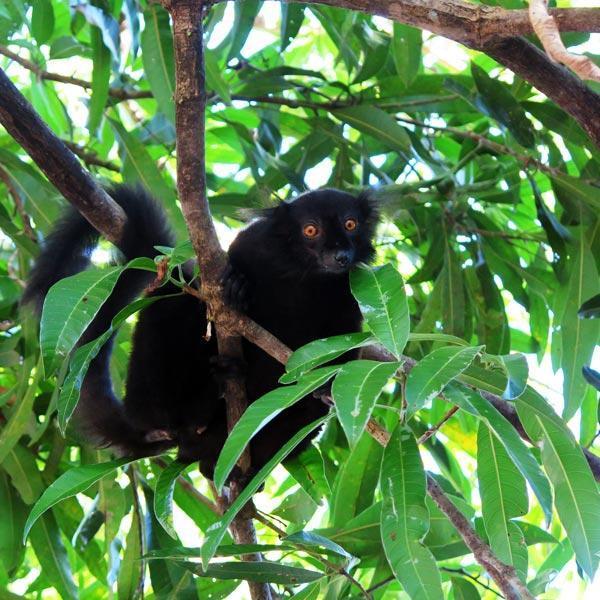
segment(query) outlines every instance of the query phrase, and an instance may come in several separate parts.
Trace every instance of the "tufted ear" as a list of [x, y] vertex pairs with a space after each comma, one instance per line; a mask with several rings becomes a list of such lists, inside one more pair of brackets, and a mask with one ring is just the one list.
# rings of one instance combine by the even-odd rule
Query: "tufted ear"
[[267, 219], [276, 220], [285, 214], [287, 214], [289, 208], [289, 204], [285, 202], [281, 202], [277, 205], [264, 208], [245, 208], [238, 210], [237, 214], [242, 221], [249, 222], [258, 219]]
[[362, 216], [363, 221], [373, 225], [379, 220], [380, 213], [378, 205], [374, 197], [369, 189], [368, 189], [361, 192], [357, 197], [357, 199]]

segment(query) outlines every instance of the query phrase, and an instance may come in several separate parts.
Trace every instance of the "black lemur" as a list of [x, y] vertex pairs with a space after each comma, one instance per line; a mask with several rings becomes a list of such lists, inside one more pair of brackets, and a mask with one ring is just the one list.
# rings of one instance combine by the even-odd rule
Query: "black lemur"
[[[224, 285], [226, 299], [293, 349], [316, 339], [360, 330], [361, 315], [349, 287], [349, 270], [359, 262], [368, 262], [373, 254], [372, 240], [377, 219], [376, 209], [366, 195], [353, 195], [328, 188], [307, 193], [265, 211], [238, 234], [228, 251], [230, 266], [226, 271]], [[210, 478], [227, 433], [224, 401], [219, 391], [219, 367], [214, 365], [217, 352], [215, 338], [205, 341], [206, 319], [205, 306], [188, 293], [162, 299], [142, 310], [135, 328], [123, 403], [113, 393], [109, 369], [112, 340], [107, 343], [90, 365], [75, 415], [77, 424], [95, 444], [113, 447], [119, 454], [140, 457], [159, 453], [177, 445], [180, 460], [187, 462], [199, 461], [202, 473]], [[74, 209], [68, 211], [50, 235], [32, 271], [25, 294], [25, 301], [35, 301], [39, 309], [49, 288], [60, 279], [85, 269], [99, 236], [95, 229]], [[125, 260], [158, 255], [155, 246], [174, 246], [173, 236], [164, 214], [156, 202], [140, 189], [117, 187], [109, 192], [127, 215], [127, 224], [118, 247]], [[327, 412], [327, 405], [310, 395], [276, 417], [250, 443], [253, 470], [262, 466], [301, 428]], [[129, 269], [122, 274], [114, 290], [78, 343], [83, 344], [105, 332], [116, 313], [142, 293], [155, 276], [143, 270]], [[253, 344], [244, 343], [246, 385], [249, 403], [276, 387], [284, 367]], [[176, 293], [180, 290], [170, 282], [149, 293], [160, 296]]]

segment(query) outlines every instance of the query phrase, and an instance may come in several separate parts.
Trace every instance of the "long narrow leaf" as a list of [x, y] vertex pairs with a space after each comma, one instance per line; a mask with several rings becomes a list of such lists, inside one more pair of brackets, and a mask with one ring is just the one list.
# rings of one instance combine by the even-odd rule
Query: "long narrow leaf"
[[277, 388], [266, 394], [254, 402], [249, 406], [228, 436], [219, 456], [214, 472], [214, 483], [217, 489], [221, 489], [242, 452], [253, 436], [280, 413], [326, 382], [337, 371], [338, 367], [325, 367], [309, 374], [304, 377], [296, 384], [292, 386]]
[[407, 301], [401, 276], [391, 265], [387, 264], [381, 267], [372, 268], [366, 267], [354, 269], [351, 273], [350, 281], [352, 292], [359, 304], [362, 313], [368, 327], [386, 348], [399, 359], [401, 357], [409, 335], [410, 323]]
[[444, 596], [442, 591], [440, 575], [434, 557], [422, 542], [429, 529], [429, 513], [425, 504], [426, 490], [426, 479], [417, 445], [412, 432], [399, 425], [394, 431], [384, 451], [380, 483], [383, 499], [381, 515], [381, 536], [386, 557], [395, 576], [413, 600], [442, 600]]
[[24, 528], [23, 537], [24, 542], [33, 525], [44, 512], [62, 500], [85, 490], [90, 486], [118, 468], [132, 462], [128, 457], [103, 463], [85, 465], [70, 469], [57, 478], [44, 492], [34, 505], [29, 515]]
[[253, 478], [246, 486], [221, 519], [207, 530], [201, 552], [202, 565], [206, 568], [216, 551], [232, 520], [260, 486], [274, 467], [280, 462], [312, 431], [320, 426], [327, 419], [326, 415], [303, 428], [289, 440]]

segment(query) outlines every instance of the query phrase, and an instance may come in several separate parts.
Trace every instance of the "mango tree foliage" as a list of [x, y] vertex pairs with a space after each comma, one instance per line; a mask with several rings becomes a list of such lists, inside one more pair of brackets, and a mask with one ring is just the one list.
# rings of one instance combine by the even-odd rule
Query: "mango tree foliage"
[[[351, 288], [365, 317], [364, 331], [313, 342], [293, 355], [278, 388], [247, 412], [230, 438], [214, 475], [221, 489], [244, 447], [271, 417], [329, 380], [334, 407], [328, 418], [306, 427], [257, 475], [223, 517], [215, 507], [212, 489], [193, 466], [186, 469], [169, 456], [131, 462], [87, 446], [69, 423], [87, 367], [105, 339], [116, 332], [112, 369], [116, 390], [122, 394], [135, 312], [148, 303], [140, 300], [124, 310], [101, 339], [73, 352], [73, 346], [116, 282], [122, 268], [109, 267], [102, 252], [96, 268], [54, 286], [44, 308], [40, 333], [19, 299], [37, 250], [65, 203], [15, 141], [0, 129], [0, 584], [0, 597], [128, 598], [153, 597], [248, 598], [243, 580], [267, 582], [284, 598], [348, 598], [495, 598], [495, 586], [448, 519], [425, 493], [426, 475], [432, 476], [499, 558], [510, 564], [535, 595], [575, 597], [594, 578], [600, 554], [600, 495], [582, 448], [597, 454], [599, 370], [597, 348], [600, 330], [600, 152], [572, 117], [491, 58], [411, 27], [328, 5], [247, 1], [214, 4], [206, 14], [207, 162], [209, 204], [226, 242], [244, 223], [243, 209], [259, 209], [321, 185], [356, 191], [369, 187], [382, 216], [375, 267], [355, 270]], [[10, 0], [0, 5], [0, 64], [54, 132], [69, 144], [100, 182], [142, 184], [162, 201], [182, 241], [175, 249], [160, 248], [176, 281], [179, 265], [192, 256], [176, 196], [173, 43], [169, 16], [159, 3], [146, 0]], [[234, 545], [226, 527], [260, 486], [254, 502], [287, 535], [280, 540], [261, 522], [256, 545]], [[525, 430], [518, 431], [489, 401], [489, 394], [515, 406]], [[366, 433], [370, 418], [393, 434], [385, 451]], [[323, 432], [303, 453], [276, 466], [315, 427]], [[357, 359], [357, 351], [378, 342], [390, 360]], [[590, 35], [564, 35], [567, 47], [588, 43]], [[261, 551], [267, 562], [241, 562], [242, 555]], [[583, 48], [597, 60], [598, 44], [590, 42]], [[499, 0], [508, 9], [521, 4]]]

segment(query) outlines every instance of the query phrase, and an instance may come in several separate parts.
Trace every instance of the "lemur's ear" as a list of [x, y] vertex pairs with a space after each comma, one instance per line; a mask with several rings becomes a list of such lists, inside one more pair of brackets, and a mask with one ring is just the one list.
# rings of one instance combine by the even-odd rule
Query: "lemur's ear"
[[379, 208], [375, 199], [370, 190], [364, 190], [356, 197], [361, 211], [363, 220], [374, 224], [379, 218]]
[[244, 222], [249, 222], [255, 219], [263, 218], [272, 219], [287, 213], [289, 206], [288, 202], [281, 202], [274, 206], [263, 208], [244, 208], [237, 211], [239, 218]]

